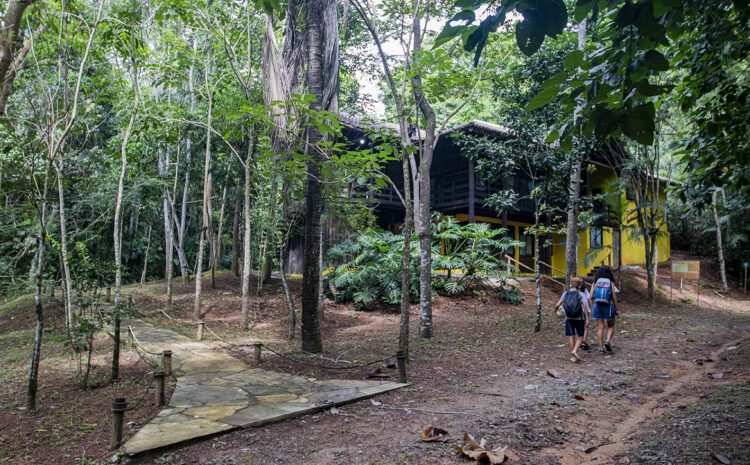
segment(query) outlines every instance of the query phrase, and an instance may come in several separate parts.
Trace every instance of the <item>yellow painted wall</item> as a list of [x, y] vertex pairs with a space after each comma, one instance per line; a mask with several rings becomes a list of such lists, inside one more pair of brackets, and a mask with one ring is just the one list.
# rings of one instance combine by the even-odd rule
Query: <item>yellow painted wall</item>
[[[578, 275], [585, 276], [596, 266], [603, 264], [613, 266], [616, 262], [614, 255], [613, 235], [617, 233], [610, 227], [602, 227], [602, 247], [595, 249], [590, 248], [590, 229], [579, 231], [579, 241], [578, 260], [579, 264]], [[643, 240], [638, 240], [632, 224], [624, 224], [621, 236], [621, 249], [622, 265], [645, 265], [645, 256]], [[565, 235], [554, 234], [552, 238], [552, 255], [551, 260], [552, 274], [556, 276], [564, 276], [566, 265], [565, 242]], [[610, 168], [596, 165], [596, 170], [589, 174], [589, 190], [586, 194], [591, 195], [593, 189], [601, 189], [606, 192], [612, 185], [617, 174]], [[664, 221], [662, 236], [658, 240], [658, 260], [662, 262], [671, 259], [670, 236]], [[514, 238], [519, 241], [520, 227], [531, 226], [531, 224], [508, 220], [508, 226], [515, 226]], [[492, 217], [476, 216], [475, 221], [499, 224], [503, 223], [500, 219]], [[626, 220], [631, 217], [635, 207], [634, 201], [627, 201], [624, 217]], [[468, 214], [458, 214], [455, 218], [459, 221], [468, 221]], [[514, 254], [514, 259], [519, 260], [519, 250], [515, 247]], [[516, 264], [516, 272], [524, 274], [530, 270], [520, 270]], [[661, 196], [662, 201], [666, 202], [666, 196], [662, 191]]]

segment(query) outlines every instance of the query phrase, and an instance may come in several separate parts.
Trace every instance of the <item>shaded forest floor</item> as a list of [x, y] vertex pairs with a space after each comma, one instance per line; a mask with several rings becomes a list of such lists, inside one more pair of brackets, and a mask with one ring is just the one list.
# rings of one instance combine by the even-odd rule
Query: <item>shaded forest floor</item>
[[[402, 463], [445, 464], [466, 463], [453, 451], [465, 432], [514, 450], [513, 464], [615, 464], [718, 463], [712, 456], [730, 459], [732, 464], [750, 464], [750, 301], [738, 293], [724, 298], [705, 287], [698, 305], [696, 288], [686, 287], [686, 298], [676, 291], [674, 304], [669, 302], [668, 278], [660, 278], [659, 300], [653, 308], [646, 307], [644, 272], [633, 270], [624, 273], [621, 306], [612, 356], [585, 352], [583, 364], [570, 364], [564, 346], [562, 323], [550, 309], [562, 290], [550, 283], [544, 290], [545, 311], [542, 332], [534, 333], [533, 287], [528, 281], [523, 283], [527, 303], [520, 306], [499, 304], [495, 297], [451, 299], [437, 297], [434, 306], [435, 338], [428, 340], [417, 339], [417, 307], [412, 308], [410, 376], [411, 386], [373, 399], [259, 428], [242, 430], [130, 460], [134, 463], [183, 464], [389, 464]], [[0, 463], [76, 463], [76, 457], [107, 458], [109, 402], [116, 392], [132, 399], [140, 395], [140, 390], [106, 387], [84, 391], [74, 390], [73, 365], [52, 332], [45, 343], [39, 414], [31, 416], [17, 408], [23, 404], [31, 331], [30, 307], [18, 306], [17, 314], [0, 312], [0, 359], [4, 370], [0, 395]], [[324, 356], [301, 355], [287, 338], [289, 318], [278, 281], [273, 281], [251, 302], [252, 330], [240, 330], [239, 279], [222, 273], [215, 289], [205, 280], [208, 339], [218, 342], [216, 346], [250, 362], [253, 351], [237, 345], [260, 339], [279, 351], [304, 361], [304, 365], [264, 352], [263, 367], [309, 377], [364, 379], [374, 367], [396, 379], [395, 370], [380, 365], [350, 370], [328, 370], [308, 365], [345, 367], [395, 354], [399, 315], [386, 309], [363, 312], [327, 301], [323, 326]], [[191, 336], [196, 333], [192, 317], [192, 285], [178, 285], [170, 319], [157, 310], [164, 307], [163, 283], [130, 288], [143, 317]], [[132, 351], [126, 351], [124, 364], [128, 378], [147, 384], [149, 370]], [[140, 408], [125, 415], [134, 431], [156, 412], [149, 395]], [[445, 429], [452, 435], [446, 443], [422, 443], [419, 432], [430, 424]], [[100, 342], [95, 379], [106, 375], [108, 355], [105, 338]], [[296, 296], [299, 283], [292, 282]]]

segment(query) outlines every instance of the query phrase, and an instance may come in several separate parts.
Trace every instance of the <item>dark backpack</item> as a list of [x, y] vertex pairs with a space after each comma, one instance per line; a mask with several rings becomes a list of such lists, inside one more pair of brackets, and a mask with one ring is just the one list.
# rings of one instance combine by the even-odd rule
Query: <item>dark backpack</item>
[[583, 311], [583, 305], [582, 298], [579, 291], [575, 290], [568, 290], [564, 296], [563, 301], [563, 307], [565, 311], [566, 317], [572, 319], [580, 319], [582, 315]]

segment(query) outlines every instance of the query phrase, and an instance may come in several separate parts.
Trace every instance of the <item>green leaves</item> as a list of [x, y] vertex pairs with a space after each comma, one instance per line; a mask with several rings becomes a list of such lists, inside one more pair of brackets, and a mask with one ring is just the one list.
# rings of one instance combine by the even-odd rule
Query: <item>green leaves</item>
[[565, 81], [566, 74], [562, 72], [557, 74], [543, 83], [541, 89], [529, 102], [526, 107], [526, 111], [531, 111], [542, 107], [552, 102], [558, 97], [560, 85]]
[[[455, 4], [463, 10], [453, 16], [446, 24], [436, 39], [435, 48], [440, 46], [460, 35], [464, 38], [464, 50], [475, 52], [474, 61], [476, 66], [491, 32], [495, 32], [500, 24], [505, 21], [507, 13], [516, 10], [524, 19], [516, 24], [516, 38], [519, 49], [525, 54], [530, 55], [536, 52], [541, 46], [546, 37], [553, 37], [563, 32], [568, 20], [567, 11], [563, 0], [507, 0], [502, 2], [493, 13], [483, 19], [478, 26], [471, 24], [476, 18], [475, 11], [484, 3], [476, 0], [460, 0]], [[469, 21], [463, 25], [453, 25], [457, 21]]]
[[585, 58], [585, 52], [579, 49], [577, 49], [572, 51], [567, 55], [563, 61], [564, 68], [568, 71], [574, 71], [579, 68], [584, 69], [590, 69], [590, 64]]
[[621, 120], [620, 125], [624, 134], [628, 137], [643, 145], [652, 145], [654, 141], [655, 124], [654, 120], [655, 116], [655, 108], [653, 102], [637, 106], [625, 112]]
[[262, 11], [269, 15], [273, 15], [274, 11], [280, 11], [281, 7], [279, 1], [280, 0], [255, 0], [255, 10]]
[[644, 56], [644, 60], [647, 67], [652, 70], [657, 71], [667, 71], [669, 68], [669, 62], [665, 56], [660, 52], [656, 50], [652, 49], [645, 52]]

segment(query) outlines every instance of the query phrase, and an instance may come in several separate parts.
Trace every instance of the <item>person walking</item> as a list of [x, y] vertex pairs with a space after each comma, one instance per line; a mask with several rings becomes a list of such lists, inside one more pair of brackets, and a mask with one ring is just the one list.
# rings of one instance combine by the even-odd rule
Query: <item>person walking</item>
[[[595, 272], [593, 289], [589, 302], [592, 308], [592, 318], [596, 324], [596, 332], [597, 342], [599, 346], [598, 353], [603, 354], [608, 352], [612, 352], [611, 340], [614, 334], [614, 320], [616, 313], [617, 302], [616, 291], [614, 284], [614, 276], [610, 267], [603, 266]], [[605, 338], [605, 324], [607, 329]]]
[[585, 331], [590, 319], [586, 317], [586, 305], [579, 289], [582, 280], [577, 277], [571, 277], [570, 289], [565, 292], [555, 306], [556, 309], [562, 307], [560, 313], [565, 315], [565, 335], [567, 338], [567, 344], [571, 354], [570, 361], [576, 363], [581, 361], [578, 351], [583, 341]]
[[[589, 304], [590, 296], [591, 295], [588, 289], [589, 284], [583, 279], [581, 279], [581, 284], [579, 290], [584, 300], [584, 315], [587, 319], [588, 322], [591, 318], [591, 308]], [[589, 327], [588, 323], [585, 327], [583, 339], [580, 348], [585, 351], [589, 351], [590, 347], [588, 343], [588, 333]]]

